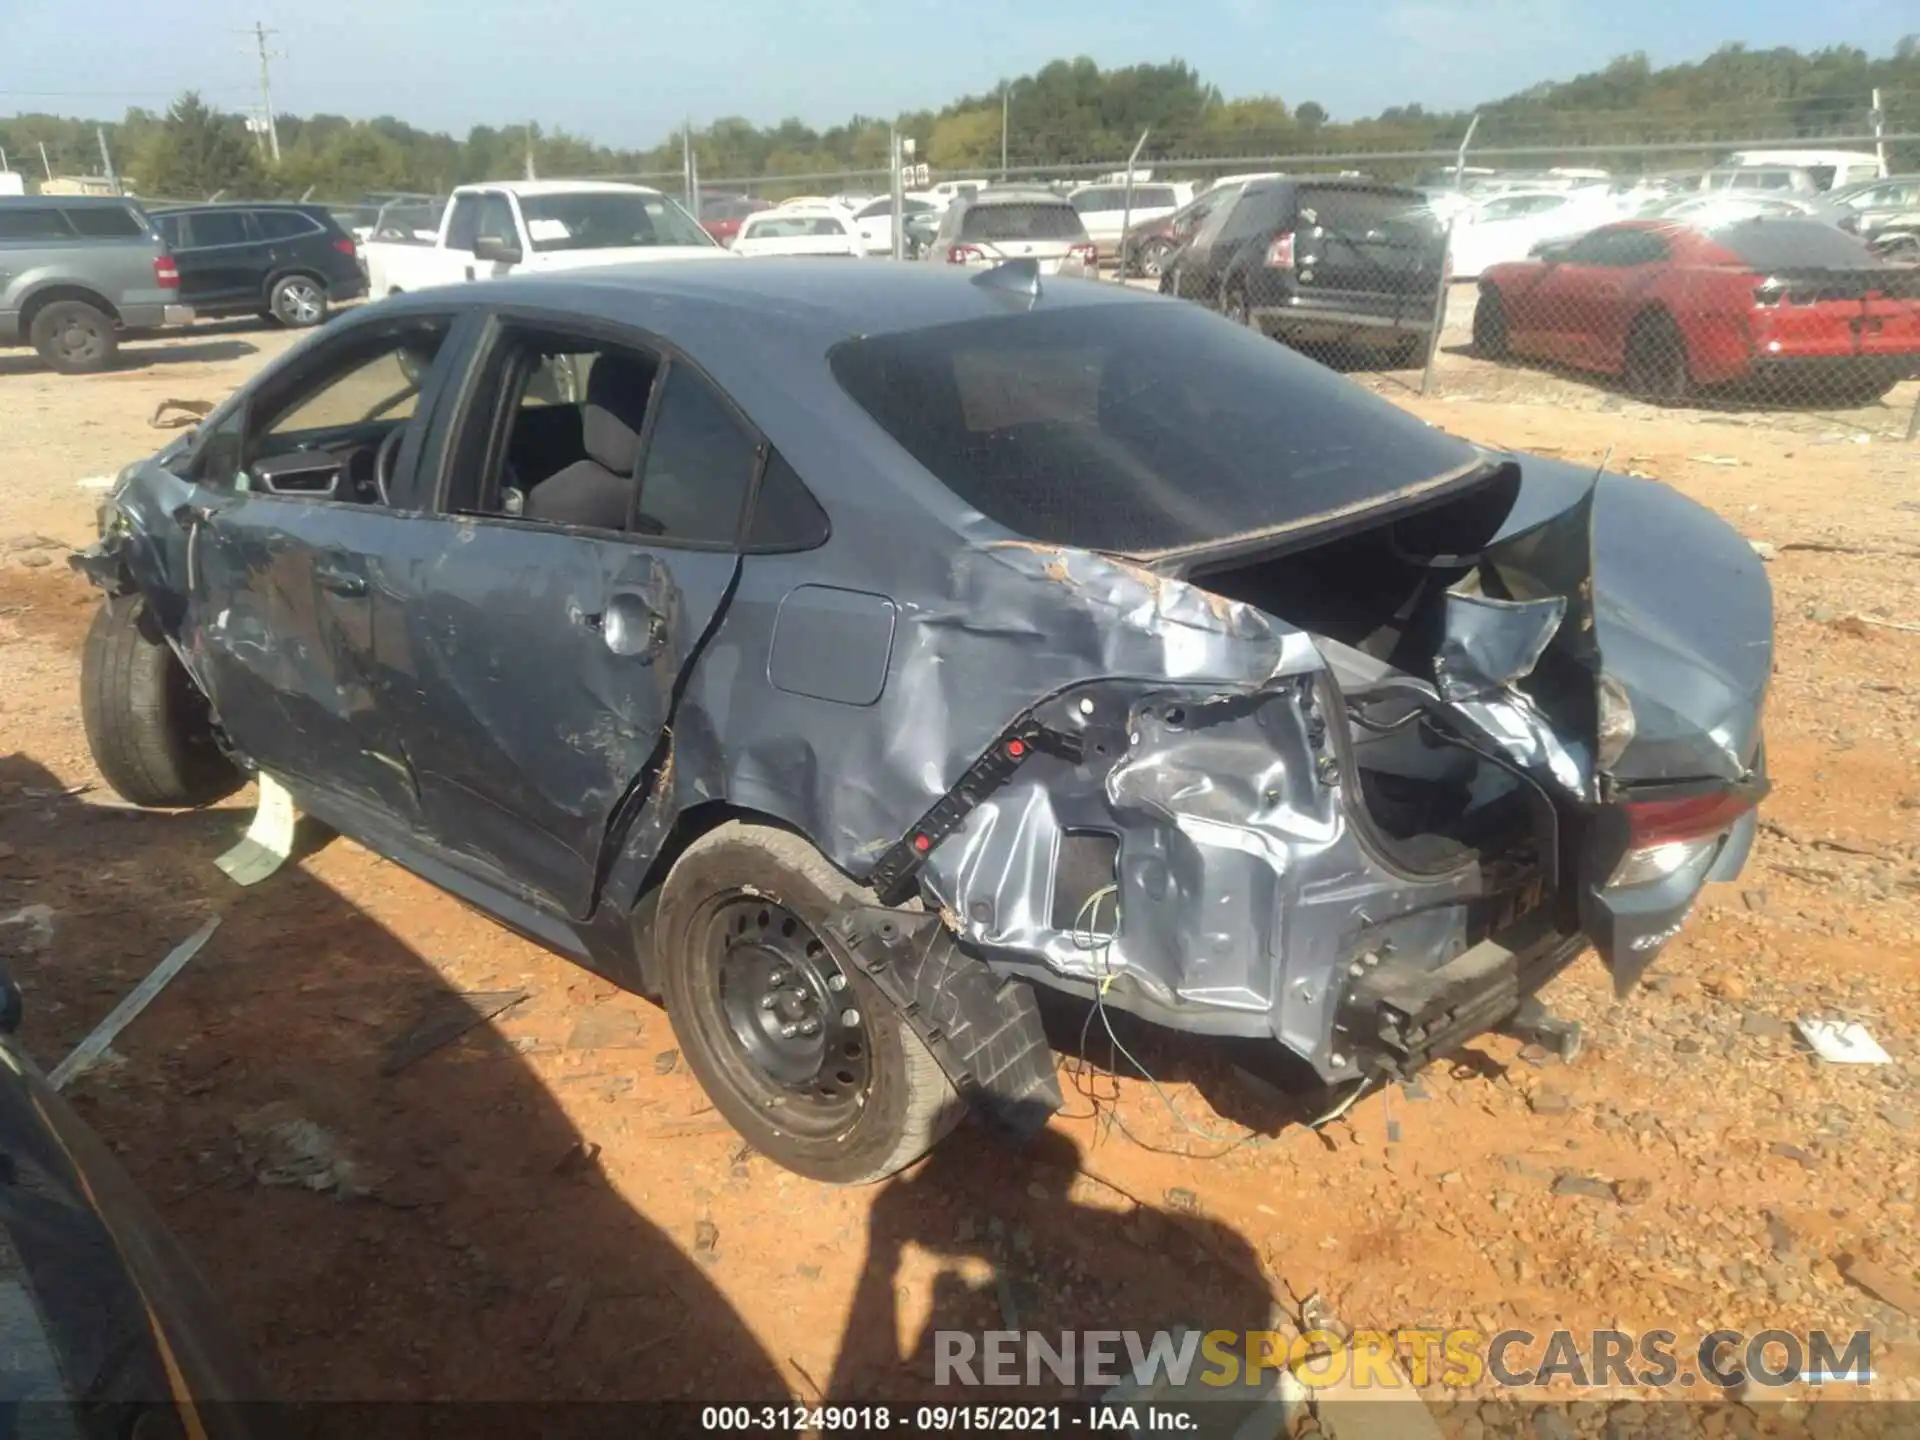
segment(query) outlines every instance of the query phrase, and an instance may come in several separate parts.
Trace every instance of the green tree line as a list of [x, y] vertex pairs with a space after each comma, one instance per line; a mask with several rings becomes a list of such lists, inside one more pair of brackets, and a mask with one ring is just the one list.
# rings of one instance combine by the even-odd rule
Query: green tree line
[[[1006, 163], [1012, 168], [1121, 163], [1143, 130], [1150, 132], [1143, 160], [1163, 164], [1182, 159], [1452, 151], [1474, 118], [1466, 111], [1428, 112], [1417, 103], [1345, 120], [1311, 99], [1291, 103], [1276, 94], [1229, 99], [1182, 60], [1104, 70], [1085, 57], [1054, 62], [993, 91], [890, 119], [860, 116], [821, 130], [793, 118], [765, 127], [737, 117], [721, 118], [691, 134], [703, 183], [760, 179], [777, 190], [779, 177], [885, 169], [890, 124], [917, 141], [920, 157], [944, 173], [995, 172], [1001, 164], [1004, 105]], [[683, 136], [677, 131], [645, 151], [611, 148], [567, 132], [526, 125], [474, 127], [463, 137], [424, 130], [389, 115], [361, 121], [329, 114], [276, 116], [281, 158], [272, 164], [242, 116], [220, 113], [190, 92], [163, 114], [136, 108], [112, 123], [29, 113], [0, 121], [0, 146], [17, 170], [38, 170], [41, 145], [59, 174], [99, 173], [97, 130], [104, 133], [119, 173], [138, 195], [171, 198], [313, 196], [340, 202], [383, 191], [443, 192], [455, 184], [525, 174], [674, 176], [681, 171]], [[1865, 133], [1871, 91], [1879, 88], [1888, 131], [1920, 131], [1920, 36], [1909, 36], [1884, 57], [1846, 46], [1806, 53], [1730, 45], [1697, 62], [1656, 68], [1640, 53], [1567, 81], [1549, 82], [1480, 107], [1474, 151], [1539, 148], [1525, 163], [1550, 163], [1555, 156], [1629, 170], [1687, 163], [1686, 154], [1641, 157], [1604, 147], [1697, 140], [1705, 157], [1732, 141]], [[1382, 160], [1375, 173], [1408, 173], [1419, 162]], [[1895, 158], [1920, 165], [1920, 153]]]

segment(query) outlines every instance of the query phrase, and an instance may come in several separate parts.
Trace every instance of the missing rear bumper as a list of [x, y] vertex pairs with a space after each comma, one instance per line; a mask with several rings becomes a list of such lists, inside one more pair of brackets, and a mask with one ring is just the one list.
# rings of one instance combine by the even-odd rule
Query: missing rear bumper
[[1361, 1073], [1377, 1072], [1404, 1079], [1490, 1030], [1509, 1033], [1570, 1058], [1579, 1048], [1578, 1031], [1549, 1016], [1531, 997], [1585, 948], [1584, 937], [1568, 937], [1537, 927], [1527, 934], [1483, 940], [1436, 969], [1422, 969], [1417, 960], [1397, 961], [1391, 956], [1365, 969], [1348, 990], [1335, 1016], [1335, 1044]]

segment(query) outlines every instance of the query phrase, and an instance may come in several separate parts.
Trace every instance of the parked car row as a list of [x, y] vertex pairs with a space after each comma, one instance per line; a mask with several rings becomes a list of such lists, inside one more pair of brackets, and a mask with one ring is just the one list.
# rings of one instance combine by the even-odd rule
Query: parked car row
[[292, 328], [320, 324], [331, 305], [367, 293], [356, 242], [324, 206], [268, 203], [144, 208], [123, 197], [0, 196], [0, 344], [31, 344], [51, 367], [63, 373], [94, 373], [111, 363], [122, 339], [210, 316], [256, 314]]
[[1859, 405], [1878, 399], [1901, 380], [1920, 374], [1920, 268], [1892, 264], [1840, 229], [1806, 217], [1751, 216], [1709, 226], [1668, 219], [1632, 220], [1605, 225], [1569, 242], [1547, 246], [1535, 258], [1493, 266], [1481, 276], [1473, 324], [1473, 348], [1485, 358], [1539, 360], [1620, 378], [1636, 391], [1656, 400], [1676, 400], [1698, 391], [1738, 385], [1791, 385], [1795, 393]]

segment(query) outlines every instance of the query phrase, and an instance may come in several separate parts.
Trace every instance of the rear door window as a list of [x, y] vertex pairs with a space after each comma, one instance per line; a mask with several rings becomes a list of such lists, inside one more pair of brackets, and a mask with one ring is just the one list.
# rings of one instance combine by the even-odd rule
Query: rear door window
[[288, 211], [260, 211], [255, 214], [256, 222], [265, 238], [272, 240], [290, 239], [319, 232], [321, 227], [313, 219], [298, 212]]
[[1174, 190], [1168, 186], [1145, 186], [1135, 188], [1132, 201], [1134, 208], [1173, 208], [1177, 202]]
[[0, 206], [0, 240], [68, 240], [74, 237], [74, 232], [58, 209], [51, 207], [26, 207]]
[[184, 248], [195, 249], [248, 243], [251, 238], [246, 213], [236, 211], [197, 211], [184, 214]]
[[66, 211], [67, 221], [79, 235], [89, 238], [114, 239], [133, 239], [146, 237], [149, 233], [146, 221], [128, 208], [121, 206], [73, 207]]

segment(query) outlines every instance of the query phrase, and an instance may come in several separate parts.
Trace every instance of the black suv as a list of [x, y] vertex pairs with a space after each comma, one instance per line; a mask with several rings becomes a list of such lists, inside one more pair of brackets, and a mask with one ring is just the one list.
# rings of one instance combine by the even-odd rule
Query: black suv
[[1382, 353], [1395, 365], [1417, 364], [1427, 351], [1445, 271], [1446, 235], [1423, 193], [1409, 188], [1331, 177], [1278, 177], [1249, 182], [1234, 201], [1211, 215], [1161, 270], [1161, 291], [1194, 300], [1298, 348], [1343, 347]]
[[254, 203], [154, 208], [148, 212], [168, 244], [180, 273], [181, 297], [202, 317], [256, 313], [290, 327], [309, 327], [324, 321], [329, 304], [364, 296], [368, 284], [354, 242], [323, 205]]

